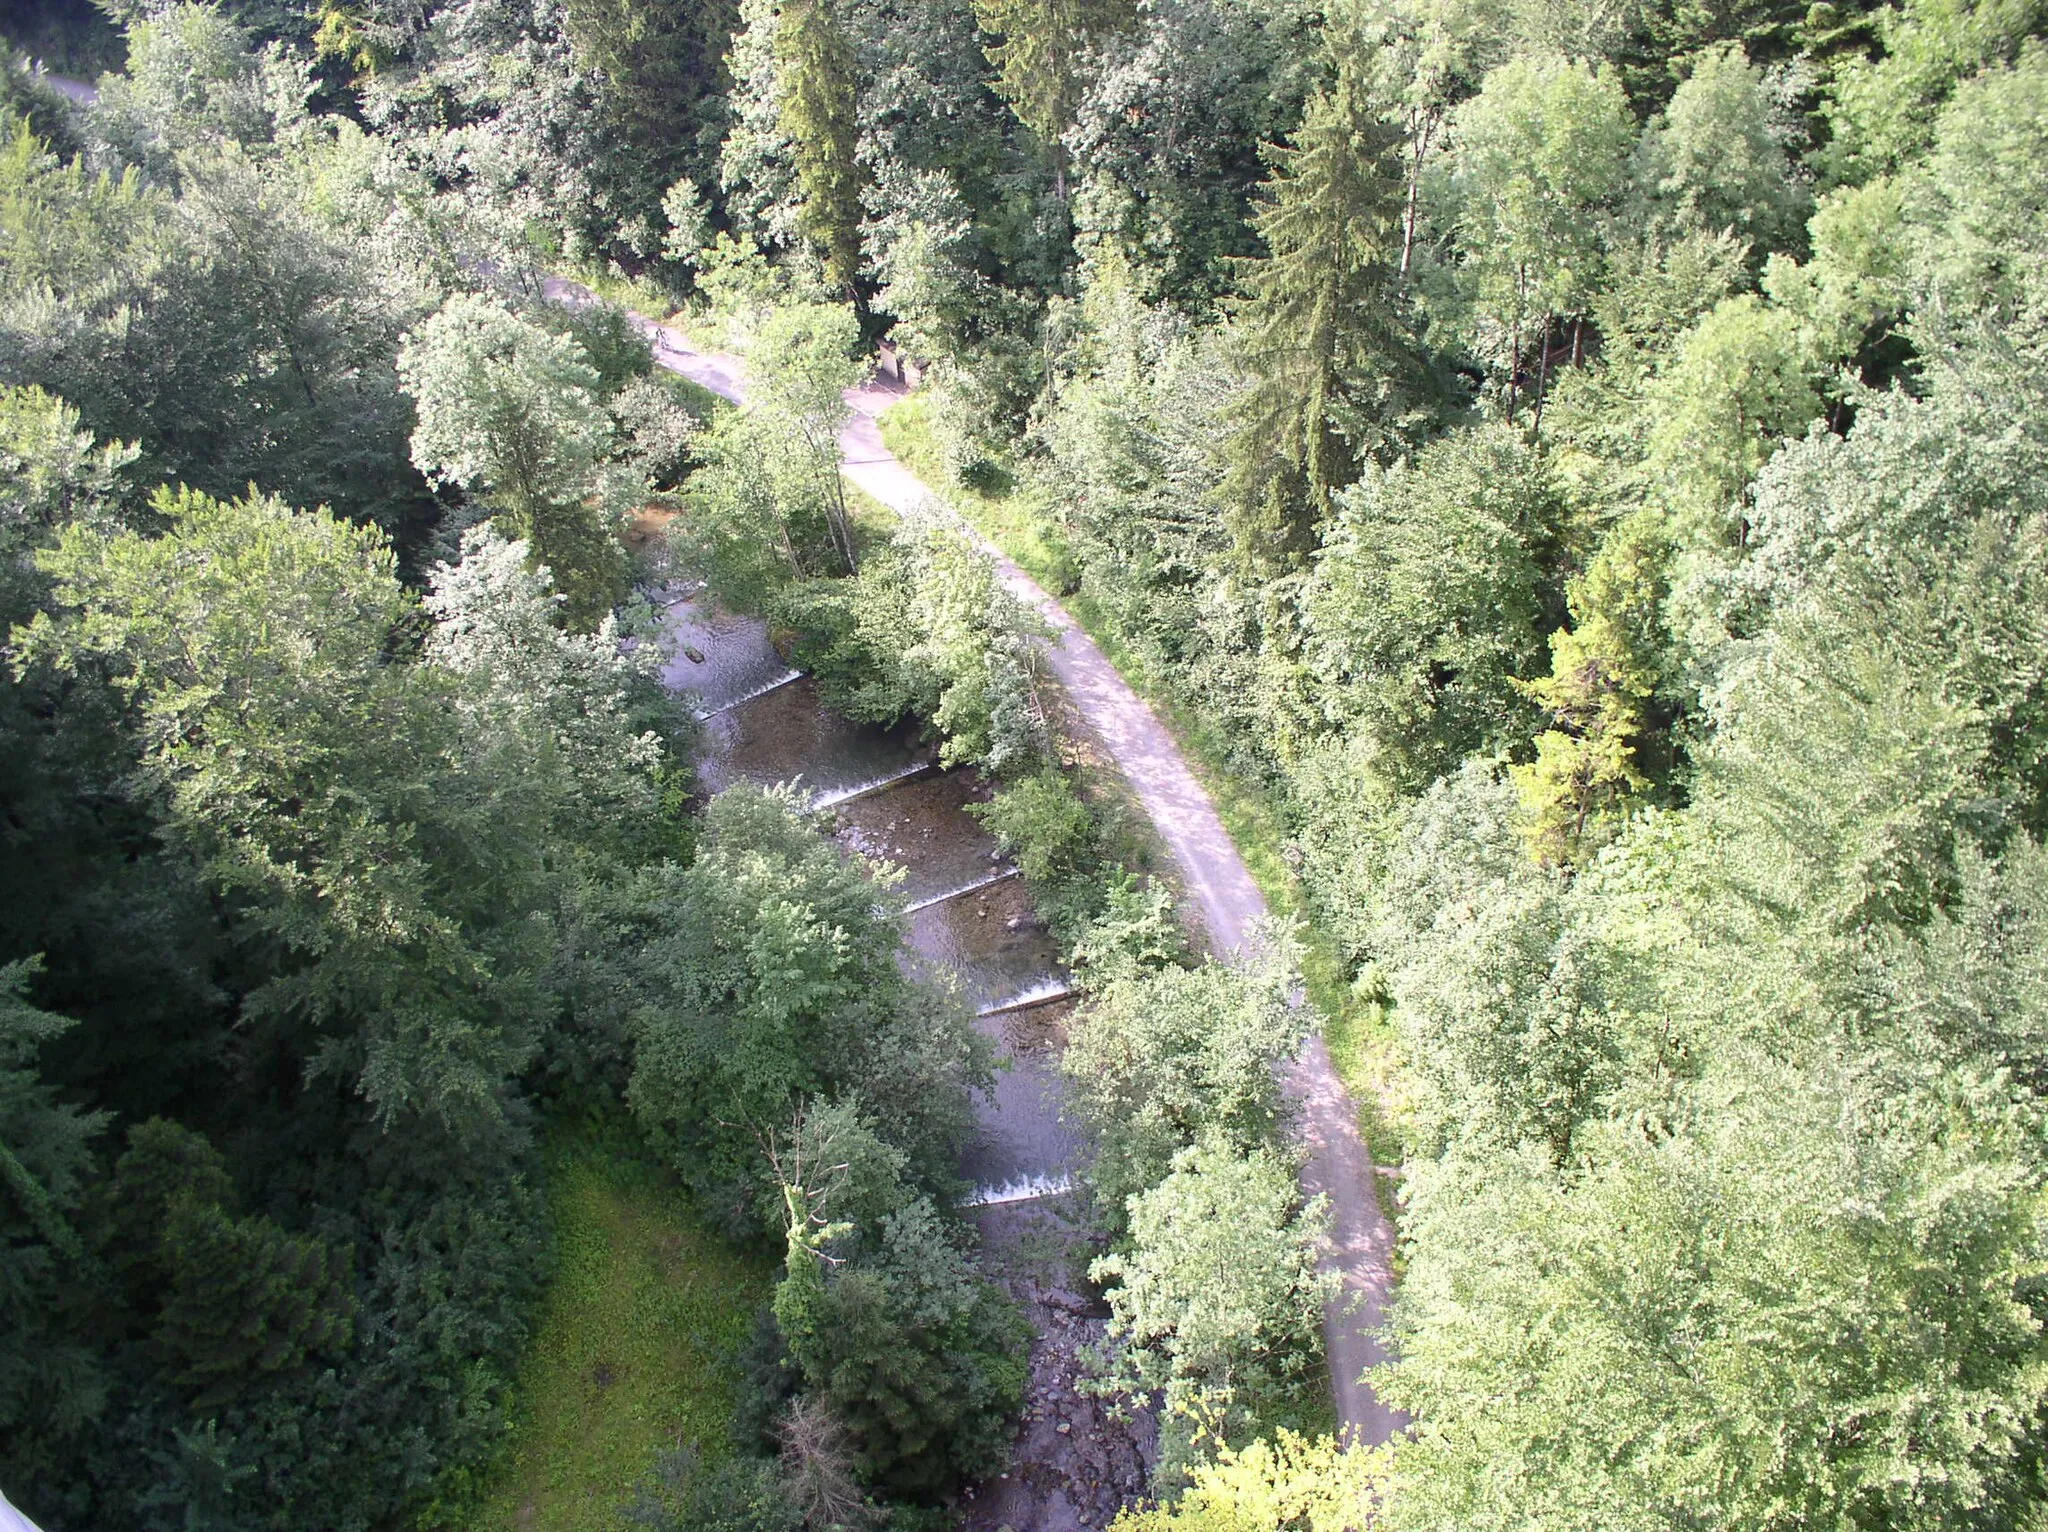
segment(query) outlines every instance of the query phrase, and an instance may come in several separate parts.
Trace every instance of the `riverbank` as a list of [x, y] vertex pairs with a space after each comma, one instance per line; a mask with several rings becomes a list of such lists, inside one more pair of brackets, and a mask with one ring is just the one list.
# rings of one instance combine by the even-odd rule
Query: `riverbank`
[[[1171, 857], [1216, 951], [1228, 953], [1269, 913], [1267, 899], [1174, 736], [1072, 615], [998, 545], [962, 520], [995, 562], [999, 580], [1045, 624], [1044, 661], [1123, 778]], [[1379, 1402], [1365, 1378], [1387, 1355], [1380, 1340], [1383, 1311], [1394, 1281], [1394, 1233], [1381, 1207], [1377, 1173], [1354, 1099], [1333, 1064], [1327, 1041], [1318, 1035], [1305, 1047], [1283, 1081], [1297, 1107], [1297, 1137], [1304, 1151], [1303, 1189], [1329, 1197], [1333, 1220], [1323, 1265], [1336, 1279], [1336, 1293], [1325, 1309], [1325, 1334], [1339, 1425], [1349, 1438], [1368, 1445], [1389, 1440], [1406, 1422]], [[899, 514], [945, 502], [889, 449], [882, 436], [879, 417], [906, 397], [902, 387], [873, 382], [846, 392], [851, 415], [839, 436], [842, 475], [854, 486]], [[679, 329], [642, 316], [658, 364], [736, 403], [744, 399], [743, 367], [737, 358], [698, 350]], [[555, 279], [548, 291], [564, 301], [577, 301], [575, 285]]]
[[[1121, 641], [1085, 590], [1066, 590], [1074, 575], [1067, 554], [1004, 476], [995, 487], [955, 486], [946, 499], [1001, 551], [1046, 588], [1060, 591], [1060, 605], [1109, 659], [1126, 682], [1165, 721], [1271, 908], [1299, 922], [1307, 997], [1323, 1017], [1330, 1057], [1356, 1108], [1358, 1126], [1377, 1166], [1398, 1166], [1407, 1152], [1397, 1115], [1393, 1033], [1379, 1005], [1354, 995], [1331, 938], [1318, 926], [1285, 853], [1288, 834], [1282, 810], [1269, 793], [1227, 765], [1228, 750], [1212, 723], [1181, 704], [1163, 678]], [[944, 471], [928, 414], [929, 396], [911, 395], [876, 419], [882, 441], [896, 459], [927, 481], [942, 482]], [[1379, 1202], [1391, 1224], [1398, 1219], [1398, 1200], [1387, 1187]]]

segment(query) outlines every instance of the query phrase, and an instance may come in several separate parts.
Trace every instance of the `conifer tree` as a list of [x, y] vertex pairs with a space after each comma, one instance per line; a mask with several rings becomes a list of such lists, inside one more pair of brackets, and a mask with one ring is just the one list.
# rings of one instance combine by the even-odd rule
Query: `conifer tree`
[[204, 1411], [229, 1402], [272, 1375], [299, 1367], [311, 1355], [338, 1352], [348, 1345], [353, 1329], [352, 1265], [347, 1253], [314, 1238], [292, 1236], [264, 1217], [237, 1218], [216, 1204], [185, 1196], [175, 1205], [163, 1239], [162, 1258], [172, 1282], [156, 1333], [179, 1383], [196, 1389], [193, 1406]]
[[1568, 595], [1573, 624], [1552, 634], [1552, 674], [1517, 687], [1549, 714], [1553, 724], [1538, 737], [1536, 760], [1510, 768], [1524, 808], [1523, 835], [1537, 861], [1551, 865], [1577, 863], [1596, 830], [1610, 831], [1650, 781], [1638, 761], [1648, 706], [1659, 681], [1656, 634], [1669, 543], [1654, 514], [1638, 514], [1618, 527]]
[[1063, 136], [1072, 122], [1082, 94], [1079, 59], [1092, 39], [1127, 24], [1135, 11], [1128, 0], [976, 0], [974, 9], [983, 29], [997, 39], [985, 49], [990, 63], [999, 72], [995, 90], [1011, 105], [1019, 121], [1041, 141], [1053, 158], [1056, 197], [1064, 202], [1067, 191]]
[[30, 1438], [73, 1432], [93, 1415], [103, 1393], [93, 1357], [66, 1332], [59, 1314], [83, 1249], [72, 1218], [91, 1167], [90, 1140], [105, 1127], [106, 1112], [85, 1113], [60, 1101], [36, 1065], [36, 1053], [74, 1023], [30, 1006], [23, 997], [36, 964], [16, 961], [0, 966], [0, 1431], [27, 1446]]
[[1307, 550], [1314, 526], [1328, 514], [1331, 492], [1356, 477], [1355, 444], [1371, 430], [1356, 417], [1359, 407], [1387, 403], [1392, 362], [1405, 352], [1397, 287], [1404, 200], [1399, 132], [1376, 102], [1371, 73], [1374, 42], [1350, 28], [1333, 29], [1327, 40], [1336, 64], [1334, 81], [1310, 100], [1301, 126], [1287, 146], [1269, 151], [1273, 170], [1255, 227], [1268, 252], [1241, 268], [1245, 297], [1238, 316], [1256, 380], [1240, 403], [1227, 487], [1237, 547], [1256, 566], [1284, 565]]
[[852, 45], [828, 0], [789, 0], [781, 7], [776, 38], [778, 124], [792, 145], [800, 200], [799, 225], [819, 257], [829, 285], [850, 295], [861, 263], [859, 178], [854, 156], [857, 136], [855, 64]]

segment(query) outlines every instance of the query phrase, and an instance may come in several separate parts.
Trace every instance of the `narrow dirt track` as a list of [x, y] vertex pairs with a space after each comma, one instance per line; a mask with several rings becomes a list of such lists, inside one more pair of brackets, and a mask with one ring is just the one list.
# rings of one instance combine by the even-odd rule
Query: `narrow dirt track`
[[[1178, 865], [1219, 953], [1238, 947], [1268, 908], [1208, 796], [1188, 767], [1171, 734], [1058, 602], [971, 526], [965, 527], [990, 554], [1006, 587], [1041, 615], [1053, 637], [1047, 648], [1048, 665], [1125, 776]], [[1302, 1178], [1305, 1189], [1329, 1196], [1333, 1234], [1324, 1261], [1341, 1285], [1325, 1314], [1325, 1332], [1340, 1422], [1352, 1440], [1368, 1445], [1384, 1442], [1404, 1426], [1403, 1417], [1380, 1402], [1363, 1377], [1385, 1354], [1375, 1335], [1391, 1285], [1391, 1235], [1374, 1193], [1375, 1170], [1357, 1129], [1355, 1110], [1318, 1036], [1288, 1068], [1284, 1084], [1299, 1106], [1298, 1136], [1308, 1154]], [[875, 418], [902, 394], [873, 384], [846, 395], [854, 414], [840, 436], [842, 470], [850, 481], [887, 507], [907, 513], [939, 499], [885, 448]], [[743, 398], [743, 368], [735, 357], [697, 352], [678, 331], [648, 325], [657, 363], [736, 403]], [[573, 301], [580, 290], [551, 282], [550, 294]]]

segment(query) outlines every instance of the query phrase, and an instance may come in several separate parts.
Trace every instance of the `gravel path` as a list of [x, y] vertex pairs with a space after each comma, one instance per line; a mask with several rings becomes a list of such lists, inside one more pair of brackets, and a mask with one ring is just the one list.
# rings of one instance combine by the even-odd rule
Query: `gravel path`
[[[1007, 557], [968, 527], [990, 554], [1006, 587], [1042, 616], [1053, 636], [1047, 648], [1048, 665], [1125, 775], [1177, 863], [1217, 951], [1238, 947], [1268, 908], [1208, 796], [1188, 767], [1171, 734], [1064, 608]], [[1305, 1189], [1328, 1195], [1333, 1211], [1332, 1239], [1324, 1257], [1342, 1285], [1324, 1317], [1340, 1424], [1356, 1442], [1377, 1445], [1404, 1427], [1404, 1418], [1378, 1400], [1363, 1375], [1386, 1355], [1375, 1335], [1391, 1285], [1391, 1235], [1376, 1198], [1374, 1166], [1359, 1133], [1353, 1105], [1318, 1036], [1289, 1067], [1284, 1084], [1299, 1106], [1298, 1135], [1308, 1154], [1302, 1178]], [[843, 472], [851, 482], [886, 506], [904, 513], [938, 498], [885, 448], [875, 418], [902, 394], [877, 384], [848, 392], [853, 415], [840, 437]], [[680, 333], [666, 327], [649, 326], [659, 364], [732, 401], [743, 397], [742, 367], [735, 358], [696, 351]], [[573, 300], [575, 288], [550, 283], [550, 294]]]

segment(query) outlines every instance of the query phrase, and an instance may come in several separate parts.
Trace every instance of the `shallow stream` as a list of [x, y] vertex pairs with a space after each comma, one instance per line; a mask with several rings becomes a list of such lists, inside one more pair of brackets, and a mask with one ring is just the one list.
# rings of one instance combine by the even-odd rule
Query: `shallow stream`
[[1068, 1183], [1080, 1143], [1060, 1119], [1060, 1083], [1054, 1067], [1068, 988], [1055, 945], [1039, 923], [1022, 882], [999, 857], [994, 839], [966, 810], [989, 792], [972, 771], [940, 771], [931, 750], [905, 730], [886, 730], [841, 720], [823, 706], [811, 679], [795, 674], [773, 647], [762, 622], [717, 611], [699, 595], [674, 599], [668, 609], [675, 654], [663, 673], [670, 686], [693, 694], [708, 737], [699, 779], [712, 793], [738, 781], [799, 784], [832, 816], [832, 831], [845, 848], [903, 870], [895, 892], [903, 900], [911, 966], [926, 977], [956, 984], [1004, 1061], [992, 1098], [978, 1102], [979, 1137], [963, 1149], [960, 1169], [980, 1204], [1023, 1200]]
[[993, 838], [967, 810], [990, 796], [988, 786], [969, 770], [944, 771], [911, 733], [851, 724], [824, 709], [813, 681], [796, 674], [772, 646], [763, 623], [719, 612], [700, 597], [686, 597], [668, 607], [676, 654], [664, 673], [671, 686], [694, 694], [708, 737], [699, 779], [710, 792], [737, 782], [800, 783], [830, 815], [833, 833], [846, 849], [903, 870], [897, 883], [912, 970], [957, 985], [1004, 1061], [991, 1097], [977, 1100], [977, 1136], [961, 1150], [960, 1175], [973, 1186], [985, 1268], [1024, 1306], [1036, 1332], [1009, 1470], [960, 1492], [960, 1532], [1094, 1532], [1145, 1491], [1156, 1438], [1149, 1410], [1119, 1411], [1081, 1385], [1092, 1349], [1102, 1343], [1107, 1309], [1084, 1281], [1092, 1235], [1059, 1193], [1071, 1185], [1082, 1141], [1060, 1121], [1061, 1085], [1056, 1066], [1070, 1004], [1056, 946], [1039, 923], [1021, 878], [1000, 858]]

